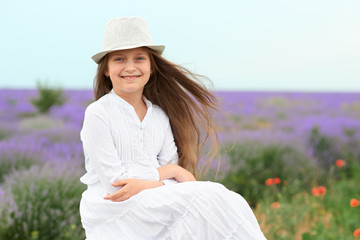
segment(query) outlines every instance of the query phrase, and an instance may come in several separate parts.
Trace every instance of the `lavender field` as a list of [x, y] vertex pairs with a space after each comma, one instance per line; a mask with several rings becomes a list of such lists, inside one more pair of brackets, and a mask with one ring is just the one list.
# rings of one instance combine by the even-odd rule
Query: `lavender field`
[[[356, 232], [360, 227], [360, 209], [356, 204], [348, 205], [351, 199], [360, 200], [359, 176], [360, 154], [360, 93], [292, 93], [258, 92], [217, 92], [221, 105], [221, 113], [216, 113], [214, 117], [218, 125], [220, 141], [222, 146], [220, 170], [216, 179], [229, 188], [242, 194], [249, 202], [254, 209], [265, 235], [270, 239], [356, 239]], [[93, 101], [91, 90], [64, 90], [66, 101], [62, 106], [52, 106], [48, 113], [38, 113], [38, 109], [30, 101], [38, 96], [38, 90], [11, 90], [1, 89], [0, 97], [0, 239], [85, 239], [78, 213], [78, 206], [82, 192], [86, 188], [79, 182], [79, 178], [84, 172], [82, 147], [79, 135], [86, 106]], [[214, 179], [217, 162], [213, 162], [213, 169], [205, 178]], [[327, 190], [320, 193], [313, 190], [321, 185]], [[339, 164], [339, 159], [343, 160], [343, 165]]]

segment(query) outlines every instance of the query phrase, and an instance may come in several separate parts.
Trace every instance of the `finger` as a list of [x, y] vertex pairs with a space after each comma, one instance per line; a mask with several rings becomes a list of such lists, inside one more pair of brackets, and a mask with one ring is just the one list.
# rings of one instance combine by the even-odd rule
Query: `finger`
[[122, 186], [127, 184], [128, 183], [128, 179], [123, 179], [125, 180], [118, 180], [114, 182], [111, 183], [112, 186]]
[[114, 200], [119, 198], [123, 195], [119, 194], [115, 193], [117, 194], [108, 195], [104, 196], [104, 199], [114, 201]]
[[126, 186], [125, 186], [118, 191], [113, 194], [110, 197], [109, 195], [110, 200], [115, 201], [122, 201], [128, 199], [132, 194], [129, 193], [129, 188], [127, 184]]
[[105, 199], [108, 199], [114, 201], [116, 199], [120, 198], [124, 195], [128, 195], [128, 190], [129, 190], [127, 186], [125, 186], [116, 192], [110, 195], [110, 194], [106, 196], [105, 195]]
[[110, 195], [106, 195], [104, 198], [104, 199], [114, 201], [118, 201], [116, 200], [121, 198], [123, 194], [122, 194], [118, 192], [115, 193]]
[[108, 192], [105, 197], [104, 195], [104, 199], [105, 199], [109, 200], [111, 196]]
[[123, 194], [125, 195], [122, 195], [117, 198], [110, 200], [114, 202], [119, 202], [124, 201], [130, 198], [131, 197], [127, 194]]

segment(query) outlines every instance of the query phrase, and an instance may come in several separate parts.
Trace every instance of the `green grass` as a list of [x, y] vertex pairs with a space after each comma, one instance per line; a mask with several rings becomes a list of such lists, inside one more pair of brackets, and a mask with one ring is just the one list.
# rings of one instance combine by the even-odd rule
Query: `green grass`
[[[242, 195], [249, 203], [253, 207], [270, 192], [274, 190], [266, 187], [264, 183], [269, 178], [279, 178], [283, 181], [286, 180], [289, 184], [305, 186], [309, 186], [315, 174], [310, 161], [307, 156], [291, 146], [276, 144], [265, 145], [254, 142], [246, 142], [232, 146], [230, 151], [224, 151], [230, 161], [231, 167], [224, 177], [221, 181], [228, 188]], [[289, 189], [283, 194], [293, 195], [294, 193]], [[298, 179], [305, 179], [299, 183]], [[282, 188], [283, 184], [277, 187]]]
[[[334, 173], [329, 175], [326, 184], [326, 194], [323, 196], [316, 196], [312, 195], [312, 188], [303, 189], [298, 186], [289, 184], [276, 191], [267, 191], [267, 193], [254, 210], [265, 236], [269, 239], [286, 240], [324, 240], [333, 239], [342, 240], [353, 239], [353, 232], [360, 227], [360, 207], [350, 207], [350, 200], [353, 198], [360, 200], [360, 191], [359, 184], [360, 180], [359, 173], [356, 177], [349, 179], [340, 173], [346, 169], [336, 168], [337, 175], [344, 176], [344, 177], [336, 178]], [[284, 192], [289, 191], [289, 189], [298, 193], [289, 198], [284, 196]], [[280, 207], [275, 209], [271, 207], [274, 198], [280, 203]], [[353, 165], [354, 170], [360, 171], [359, 165]]]
[[53, 239], [56, 240], [75, 240], [84, 239], [84, 232], [81, 226], [79, 211], [79, 204], [81, 193], [85, 190], [84, 185], [79, 182], [78, 175], [72, 173], [68, 166], [54, 166], [46, 165], [41, 167], [35, 166], [29, 169], [12, 173], [6, 180], [3, 185], [5, 199], [1, 199], [0, 208], [2, 218], [0, 220], [0, 239], [43, 240]]

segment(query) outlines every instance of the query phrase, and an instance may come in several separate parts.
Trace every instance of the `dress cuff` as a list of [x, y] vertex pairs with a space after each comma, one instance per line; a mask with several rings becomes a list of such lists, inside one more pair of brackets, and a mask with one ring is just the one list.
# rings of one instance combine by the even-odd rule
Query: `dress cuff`
[[154, 167], [154, 175], [156, 180], [154, 181], [160, 181], [160, 175], [158, 170], [156, 170], [158, 169]]
[[157, 168], [153, 167], [143, 167], [133, 166], [132, 168], [128, 170], [127, 175], [125, 178], [134, 178], [151, 181], [158, 181], [160, 180], [160, 176], [158, 171]]

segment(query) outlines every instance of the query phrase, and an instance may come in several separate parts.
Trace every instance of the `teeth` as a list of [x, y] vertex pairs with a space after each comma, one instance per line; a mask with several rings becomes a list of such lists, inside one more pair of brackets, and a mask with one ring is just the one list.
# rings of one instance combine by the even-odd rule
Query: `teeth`
[[140, 76], [137, 75], [133, 76], [122, 76], [122, 78], [126, 79], [131, 80], [135, 79], [139, 77]]

